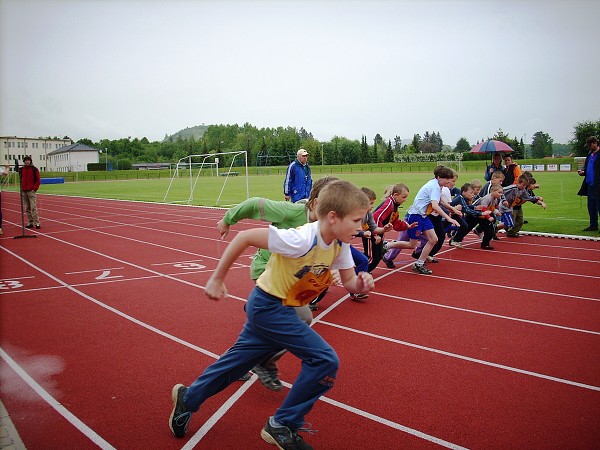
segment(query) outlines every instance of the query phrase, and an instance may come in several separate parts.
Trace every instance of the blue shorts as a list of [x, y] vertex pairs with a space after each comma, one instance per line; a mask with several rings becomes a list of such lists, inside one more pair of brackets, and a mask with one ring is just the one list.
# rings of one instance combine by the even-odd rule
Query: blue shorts
[[418, 223], [417, 227], [408, 229], [408, 236], [412, 239], [419, 239], [423, 232], [430, 229], [433, 229], [434, 227], [428, 216], [424, 217], [418, 214], [410, 214], [406, 216], [405, 221], [410, 224], [416, 222]]

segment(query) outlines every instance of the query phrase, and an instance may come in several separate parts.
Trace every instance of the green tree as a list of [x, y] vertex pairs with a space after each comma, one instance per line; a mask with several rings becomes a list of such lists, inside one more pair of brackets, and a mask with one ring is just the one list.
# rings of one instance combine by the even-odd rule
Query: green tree
[[461, 137], [457, 142], [454, 151], [459, 152], [469, 152], [472, 147], [469, 143], [467, 139], [463, 137]]
[[575, 156], [586, 156], [589, 150], [586, 146], [586, 141], [588, 137], [593, 136], [600, 137], [600, 120], [596, 121], [588, 121], [577, 123], [574, 128], [573, 138], [570, 142], [574, 150]]
[[394, 152], [392, 146], [391, 140], [389, 140], [388, 143], [384, 158], [384, 162], [393, 162], [394, 160]]
[[414, 134], [413, 137], [411, 145], [415, 152], [418, 152], [420, 148], [421, 140], [421, 138], [419, 134]]
[[537, 131], [539, 132], [534, 133], [531, 146], [531, 154], [533, 158], [542, 158], [548, 156], [552, 156], [552, 148], [553, 140], [548, 134], [541, 131]]

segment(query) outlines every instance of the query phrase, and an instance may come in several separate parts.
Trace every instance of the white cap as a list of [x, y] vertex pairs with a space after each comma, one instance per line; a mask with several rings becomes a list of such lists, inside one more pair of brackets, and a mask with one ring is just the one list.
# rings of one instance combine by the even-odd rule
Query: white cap
[[303, 156], [308, 155], [308, 152], [304, 149], [299, 149], [297, 152], [297, 156]]

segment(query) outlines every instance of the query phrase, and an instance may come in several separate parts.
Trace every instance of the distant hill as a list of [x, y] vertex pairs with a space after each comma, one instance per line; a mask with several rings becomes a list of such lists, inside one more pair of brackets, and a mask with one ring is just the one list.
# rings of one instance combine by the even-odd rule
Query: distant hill
[[162, 142], [169, 141], [175, 141], [179, 139], [188, 139], [192, 137], [196, 139], [202, 138], [204, 134], [208, 129], [208, 125], [203, 124], [201, 125], [195, 126], [183, 129], [171, 135], [166, 135]]

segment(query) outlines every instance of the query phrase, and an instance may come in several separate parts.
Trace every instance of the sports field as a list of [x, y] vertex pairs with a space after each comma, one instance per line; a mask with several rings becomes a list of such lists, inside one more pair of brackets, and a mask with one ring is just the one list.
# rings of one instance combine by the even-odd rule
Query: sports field
[[[230, 177], [200, 177], [198, 180], [184, 176], [176, 180], [170, 189], [170, 178], [75, 182], [60, 184], [47, 184], [41, 186], [40, 193], [47, 193], [76, 196], [130, 200], [187, 204], [193, 191], [190, 204], [205, 206], [226, 206], [234, 205], [245, 199], [247, 185], [250, 196], [258, 196], [283, 201], [283, 175], [258, 175]], [[534, 175], [541, 187], [536, 191], [536, 195], [541, 195], [548, 206], [546, 210], [528, 203], [524, 206], [525, 217], [529, 223], [524, 226], [523, 231], [529, 231], [598, 237], [598, 233], [581, 231], [589, 224], [585, 197], [576, 196], [582, 179], [574, 172], [535, 172]], [[359, 186], [368, 186], [380, 195], [387, 185], [402, 182], [410, 188], [411, 194], [403, 207], [408, 207], [417, 191], [433, 175], [425, 172], [415, 172], [337, 173], [333, 171], [329, 175], [348, 180]], [[482, 174], [478, 172], [466, 172], [460, 174], [457, 186], [476, 178], [483, 179]], [[314, 179], [324, 177], [326, 174], [317, 174]], [[169, 195], [164, 197], [169, 189]]]
[[[20, 231], [19, 197], [13, 192], [2, 192], [5, 235], [0, 238], [1, 277], [0, 286], [0, 396], [26, 448], [71, 449], [270, 449], [259, 434], [266, 420], [280, 404], [299, 371], [298, 359], [288, 354], [281, 361], [280, 372], [285, 388], [278, 393], [264, 389], [254, 375], [248, 382], [237, 381], [205, 403], [193, 418], [186, 439], [174, 439], [167, 425], [172, 406], [170, 392], [174, 383], [188, 384], [233, 343], [245, 320], [243, 305], [252, 286], [248, 268], [252, 251], [243, 255], [227, 277], [230, 297], [217, 302], [207, 300], [202, 291], [225, 246], [214, 225], [225, 213], [220, 209], [39, 194], [42, 229], [27, 231], [37, 238], [13, 239]], [[392, 270], [382, 265], [374, 270], [376, 288], [364, 303], [352, 302], [343, 288], [333, 287], [314, 313], [313, 328], [334, 347], [342, 363], [335, 386], [315, 406], [307, 418], [317, 433], [303, 435], [315, 449], [416, 449], [597, 448], [600, 441], [600, 242], [532, 236], [496, 241], [494, 252], [480, 250], [476, 235], [470, 234], [463, 249], [443, 247], [429, 277], [411, 272], [411, 255], [401, 254]], [[233, 227], [230, 237], [238, 230], [265, 225], [246, 220]]]

